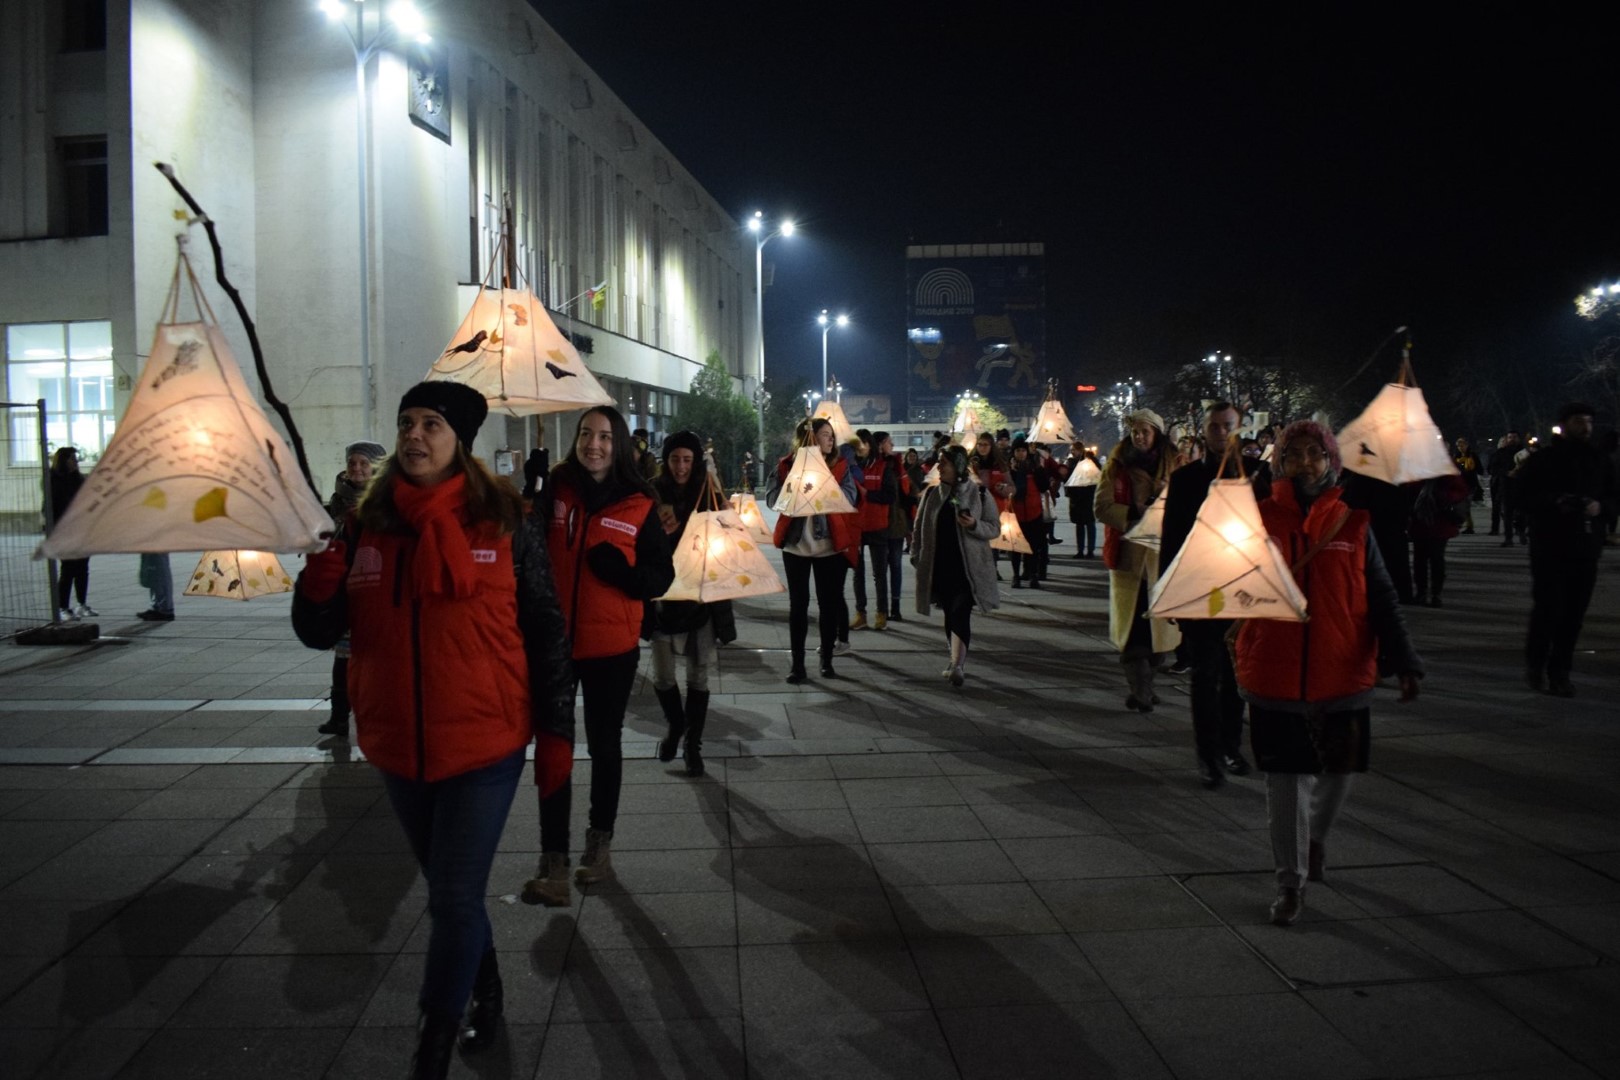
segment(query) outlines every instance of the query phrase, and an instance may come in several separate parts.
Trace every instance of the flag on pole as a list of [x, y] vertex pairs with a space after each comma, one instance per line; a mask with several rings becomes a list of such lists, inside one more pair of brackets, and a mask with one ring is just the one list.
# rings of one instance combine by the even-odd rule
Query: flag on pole
[[587, 290], [586, 296], [593, 310], [602, 310], [605, 306], [608, 281], [604, 278], [601, 282]]

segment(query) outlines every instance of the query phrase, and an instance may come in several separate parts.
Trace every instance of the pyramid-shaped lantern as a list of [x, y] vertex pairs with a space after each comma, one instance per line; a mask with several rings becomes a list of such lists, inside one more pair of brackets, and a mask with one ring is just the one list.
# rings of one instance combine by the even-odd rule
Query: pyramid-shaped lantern
[[[254, 399], [217, 324], [209, 321], [159, 323], [151, 351], [116, 431], [82, 489], [37, 551], [45, 558], [66, 559], [109, 553], [149, 553], [233, 549], [291, 552], [320, 550], [334, 524], [298, 471], [292, 451]], [[178, 313], [177, 291], [172, 291], [168, 311]]]
[[813, 447], [801, 447], [797, 452], [772, 509], [786, 516], [796, 517], [855, 512], [826, 463], [820, 450]]
[[615, 403], [584, 363], [571, 342], [562, 335], [535, 294], [525, 289], [495, 288], [485, 283], [444, 352], [433, 363], [425, 379], [455, 381], [472, 387], [484, 395], [492, 413], [521, 416], [576, 410]]
[[272, 553], [252, 550], [205, 551], [184, 591], [184, 595], [243, 601], [256, 597], [293, 591], [293, 582]]
[[1342, 429], [1337, 436], [1344, 466], [1352, 471], [1396, 485], [1458, 473], [1443, 437], [1431, 417], [1421, 390], [1417, 386], [1393, 383], [1385, 385], [1361, 415]]
[[763, 515], [754, 496], [748, 492], [740, 492], [730, 496], [730, 505], [753, 539], [760, 543], [773, 543], [773, 532], [766, 526]]
[[1100, 480], [1101, 470], [1095, 463], [1088, 458], [1082, 458], [1076, 464], [1064, 486], [1068, 488], [1095, 487]]
[[1054, 396], [1045, 401], [1042, 405], [1030, 436], [1030, 441], [1049, 444], [1054, 443], [1069, 443], [1077, 439], [1077, 434], [1058, 399]]
[[729, 509], [693, 513], [689, 518], [674, 553], [675, 578], [668, 592], [658, 599], [708, 603], [783, 592], [784, 587], [764, 554], [737, 513]]
[[1164, 499], [1156, 498], [1145, 508], [1142, 518], [1124, 534], [1123, 539], [1156, 551], [1160, 548], [1162, 538], [1164, 511]]
[[979, 436], [985, 429], [976, 409], [970, 403], [964, 403], [958, 413], [952, 426], [953, 442], [970, 448], [974, 446]]
[[1233, 479], [1213, 481], [1190, 534], [1167, 570], [1161, 576], [1151, 593], [1149, 611], [1156, 618], [1199, 619], [1239, 619], [1258, 618], [1305, 621], [1307, 604], [1282, 553], [1265, 530], [1253, 490], [1248, 480]]
[[1032, 548], [1024, 534], [1014, 513], [1010, 511], [1002, 511], [999, 516], [1000, 522], [1000, 530], [999, 535], [989, 541], [989, 546], [994, 549], [1025, 554], [1033, 554]]
[[823, 399], [812, 414], [812, 419], [827, 419], [832, 425], [836, 441], [840, 447], [846, 444], [856, 435], [839, 402], [829, 399]]

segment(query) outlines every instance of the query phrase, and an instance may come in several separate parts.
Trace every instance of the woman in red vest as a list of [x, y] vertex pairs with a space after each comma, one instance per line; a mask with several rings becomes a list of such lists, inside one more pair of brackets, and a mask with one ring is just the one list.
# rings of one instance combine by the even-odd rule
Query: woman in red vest
[[[1042, 495], [1049, 483], [1045, 470], [1032, 453], [1025, 438], [1021, 436], [1012, 441], [1012, 461], [1008, 479], [1014, 491], [1008, 503], [1032, 552], [1027, 561], [1029, 587], [1038, 589], [1045, 568], [1048, 551], [1048, 529], [1042, 513]], [[1025, 557], [1013, 551], [1009, 556], [1013, 571], [1013, 589], [1023, 588]]]
[[1401, 702], [1415, 699], [1423, 667], [1406, 633], [1395, 589], [1375, 543], [1368, 543], [1369, 513], [1348, 508], [1341, 499], [1339, 449], [1331, 431], [1316, 421], [1297, 421], [1282, 432], [1272, 460], [1282, 471], [1260, 509], [1266, 529], [1287, 560], [1307, 601], [1308, 622], [1244, 619], [1236, 640], [1235, 667], [1238, 684], [1250, 707], [1251, 740], [1258, 767], [1266, 773], [1268, 818], [1279, 891], [1270, 911], [1274, 925], [1289, 926], [1301, 915], [1305, 882], [1323, 880], [1324, 840], [1348, 794], [1353, 774], [1368, 769], [1370, 707], [1382, 657], [1386, 673], [1398, 674]]
[[[573, 671], [582, 695], [587, 748], [592, 764], [589, 817], [585, 849], [573, 879], [582, 886], [612, 878], [611, 847], [622, 783], [621, 739], [626, 708], [635, 682], [646, 603], [667, 591], [674, 577], [669, 540], [658, 515], [656, 497], [637, 459], [637, 446], [622, 415], [612, 406], [596, 406], [581, 415], [570, 455], [556, 467], [537, 505], [537, 514], [549, 521], [548, 544], [572, 647]], [[536, 877], [524, 884], [523, 899], [529, 903], [566, 907], [571, 902], [567, 855], [571, 793], [567, 786], [552, 795], [540, 792], [541, 857]]]
[[573, 691], [563, 616], [555, 590], [541, 521], [524, 517], [519, 493], [471, 456], [471, 444], [488, 410], [482, 394], [454, 382], [427, 382], [410, 389], [399, 404], [397, 446], [337, 539], [325, 551], [309, 556], [295, 591], [292, 614], [295, 633], [310, 648], [327, 649], [351, 632], [348, 686], [360, 749], [382, 771], [388, 795], [427, 882], [431, 930], [419, 1003], [422, 1015], [411, 1078], [445, 1078], [458, 1034], [464, 1051], [484, 1048], [493, 1040], [501, 1018], [503, 994], [485, 902], [491, 865], [524, 764], [526, 744], [536, 738], [536, 778], [543, 794], [566, 789], [573, 744]]
[[[835, 677], [831, 659], [842, 619], [844, 578], [857, 561], [861, 536], [857, 512], [800, 517], [779, 516], [773, 540], [782, 553], [789, 594], [791, 669], [786, 681], [795, 685], [807, 681], [804, 658], [809, 616], [810, 580], [814, 576], [820, 634], [820, 670], [823, 677]], [[799, 449], [813, 446], [820, 451], [847, 501], [854, 507], [858, 502], [857, 482], [846, 457], [839, 452], [831, 422], [818, 417], [807, 424], [801, 422], [794, 451], [778, 461], [774, 480], [766, 494], [767, 502], [774, 505]]]

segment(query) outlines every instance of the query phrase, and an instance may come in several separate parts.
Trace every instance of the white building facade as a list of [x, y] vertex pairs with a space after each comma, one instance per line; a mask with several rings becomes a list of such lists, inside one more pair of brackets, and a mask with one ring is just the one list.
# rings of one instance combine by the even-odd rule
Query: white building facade
[[[356, 54], [343, 27], [307, 0], [7, 0], [0, 12], [0, 146], [0, 335], [6, 367], [5, 401], [48, 400], [50, 445], [79, 444], [92, 460], [112, 431], [146, 356], [170, 283], [183, 204], [152, 162], [168, 162], [217, 225], [229, 274], [256, 323], [276, 393], [292, 408], [324, 496], [348, 442], [367, 436], [391, 445], [394, 406], [444, 349], [493, 260], [505, 203], [511, 204], [514, 263], [635, 426], [666, 432], [678, 401], [710, 352], [718, 352], [740, 384], [757, 354], [751, 239], [523, 0], [421, 0], [432, 41], [425, 47], [395, 32], [365, 65], [365, 176], [357, 118]], [[190, 228], [189, 254], [251, 386], [258, 386], [242, 325], [213, 279], [213, 263], [201, 228]], [[535, 445], [534, 421], [492, 419], [478, 440], [480, 455]], [[351, 29], [358, 13], [366, 36], [386, 25], [381, 0], [333, 0]], [[573, 430], [573, 413], [548, 420], [544, 438], [557, 460]], [[8, 468], [28, 466], [25, 431], [7, 440]], [[361, 292], [361, 183], [365, 184], [366, 293]], [[598, 308], [580, 294], [605, 281], [605, 302]]]

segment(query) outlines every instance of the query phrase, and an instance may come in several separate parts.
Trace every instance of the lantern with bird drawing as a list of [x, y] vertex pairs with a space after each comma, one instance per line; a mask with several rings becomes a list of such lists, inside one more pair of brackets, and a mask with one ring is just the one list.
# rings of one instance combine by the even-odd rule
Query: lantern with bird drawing
[[692, 513], [674, 550], [674, 580], [666, 594], [658, 599], [668, 601], [692, 601], [706, 603], [779, 593], [785, 588], [763, 552], [735, 510], [726, 508]]
[[1151, 591], [1149, 613], [1156, 618], [1197, 619], [1238, 619], [1263, 618], [1304, 622], [1307, 604], [1280, 549], [1266, 532], [1250, 482], [1242, 479], [1214, 480], [1185, 542]]
[[252, 550], [205, 551], [184, 590], [184, 595], [243, 601], [260, 596], [288, 592], [293, 589], [293, 582], [272, 553]]
[[999, 514], [1000, 530], [997, 536], [989, 541], [989, 548], [1023, 554], [1033, 554], [1033, 550], [1013, 512], [1003, 511]]
[[1337, 436], [1344, 468], [1395, 485], [1459, 473], [1447, 446], [1428, 409], [1422, 391], [1417, 387], [1410, 359], [1411, 342], [1407, 340], [1396, 382], [1386, 384], [1362, 414], [1341, 429]]
[[1056, 380], [1049, 380], [1047, 396], [1041, 407], [1029, 437], [1030, 442], [1050, 443], [1071, 443], [1077, 438], [1077, 433], [1065, 412], [1056, 392]]

